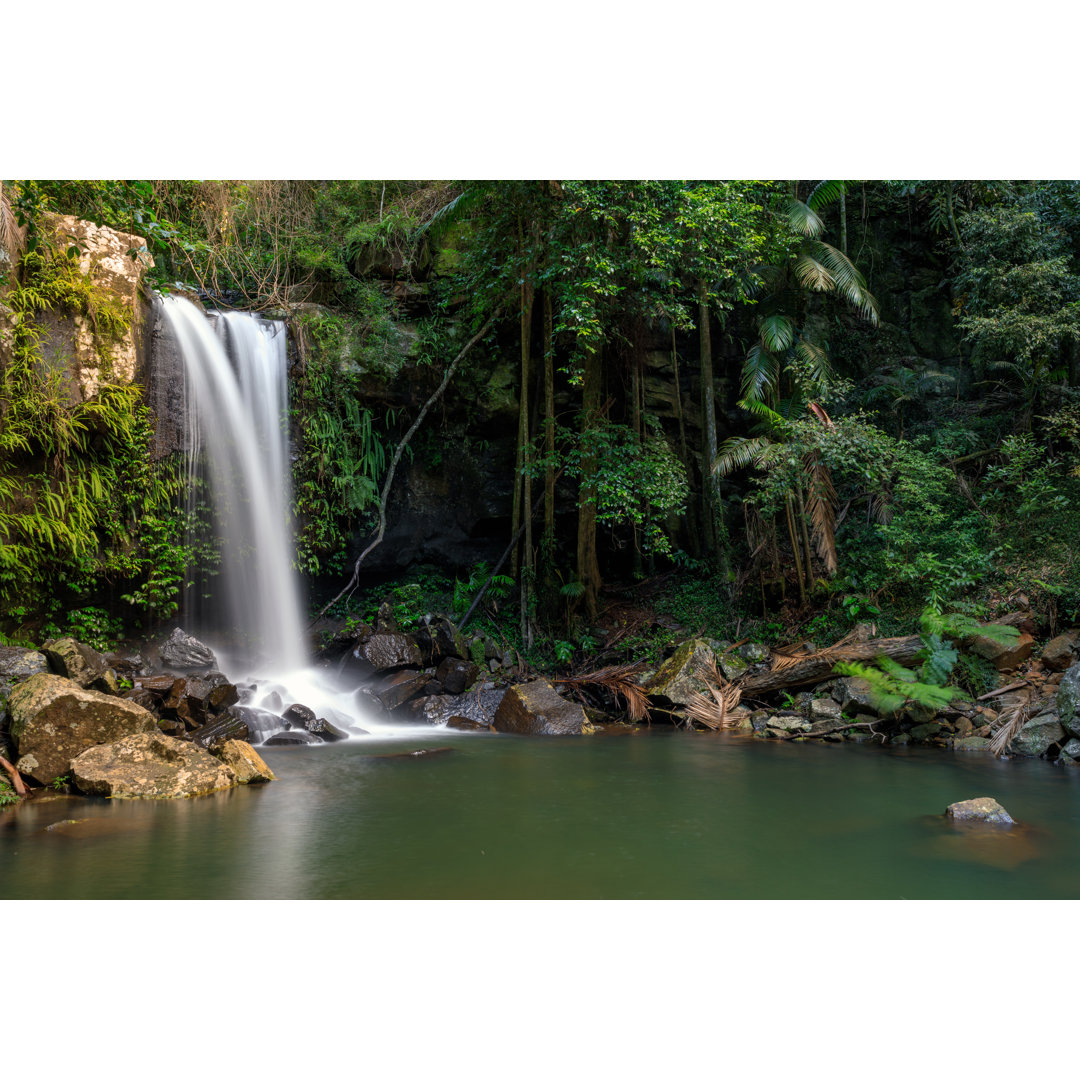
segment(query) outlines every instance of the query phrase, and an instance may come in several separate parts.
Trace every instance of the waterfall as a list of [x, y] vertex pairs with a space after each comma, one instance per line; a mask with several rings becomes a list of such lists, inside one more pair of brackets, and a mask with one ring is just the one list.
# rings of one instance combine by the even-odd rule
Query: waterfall
[[187, 300], [170, 297], [164, 300], [164, 311], [179, 343], [185, 374], [185, 410], [189, 497], [199, 492], [199, 477], [204, 477], [211, 496], [221, 543], [222, 566], [214, 587], [224, 601], [224, 615], [232, 637], [229, 648], [237, 648], [259, 669], [278, 673], [302, 668], [306, 661], [299, 590], [291, 562], [293, 542], [289, 521], [290, 465], [287, 413], [287, 338], [284, 324], [243, 313], [205, 315]]

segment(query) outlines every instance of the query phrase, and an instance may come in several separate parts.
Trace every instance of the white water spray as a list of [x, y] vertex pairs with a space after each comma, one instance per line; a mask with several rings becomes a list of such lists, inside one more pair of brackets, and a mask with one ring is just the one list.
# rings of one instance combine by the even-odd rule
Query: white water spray
[[289, 522], [290, 464], [287, 411], [287, 336], [284, 324], [248, 314], [234, 313], [206, 315], [187, 300], [170, 297], [164, 300], [164, 313], [177, 338], [184, 366], [189, 492], [195, 491], [201, 468], [209, 486], [222, 542], [222, 568], [212, 587], [223, 594], [231, 640], [223, 647], [215, 641], [219, 662], [236, 683], [255, 681], [258, 688], [248, 705], [267, 710], [257, 735], [264, 737], [288, 725], [274, 723], [274, 716], [293, 703], [302, 703], [341, 728], [381, 734], [406, 734], [400, 727], [367, 716], [355, 701], [355, 688], [341, 690], [330, 683], [328, 673], [311, 666], [305, 646], [300, 591], [291, 563], [293, 540]]

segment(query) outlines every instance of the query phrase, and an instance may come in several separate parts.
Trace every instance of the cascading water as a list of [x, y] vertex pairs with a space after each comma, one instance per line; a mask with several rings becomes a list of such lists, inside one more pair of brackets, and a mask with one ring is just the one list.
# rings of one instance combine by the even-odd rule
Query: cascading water
[[[244, 313], [203, 313], [187, 300], [171, 297], [163, 299], [165, 316], [177, 339], [185, 372], [185, 403], [189, 494], [198, 490], [200, 478], [210, 491], [222, 548], [221, 571], [210, 587], [225, 600], [218, 619], [228, 630], [225, 644], [213, 641], [222, 666], [237, 684], [254, 682], [256, 688], [246, 700], [254, 736], [265, 737], [288, 726], [278, 714], [289, 705], [300, 702], [350, 733], [402, 734], [401, 729], [365, 715], [351, 690], [331, 686], [327, 673], [310, 666], [304, 639], [300, 590], [291, 563], [293, 543], [289, 522], [290, 459], [287, 418], [287, 337], [284, 324]], [[212, 636], [212, 629], [201, 625], [196, 629]]]

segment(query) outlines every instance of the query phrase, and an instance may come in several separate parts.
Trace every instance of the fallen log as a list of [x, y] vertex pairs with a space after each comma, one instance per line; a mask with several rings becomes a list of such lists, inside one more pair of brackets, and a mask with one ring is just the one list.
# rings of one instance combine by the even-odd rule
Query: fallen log
[[800, 657], [783, 656], [773, 652], [770, 670], [750, 675], [740, 682], [744, 697], [791, 687], [821, 682], [833, 676], [836, 664], [843, 662], [871, 663], [878, 657], [884, 655], [904, 666], [914, 666], [917, 655], [924, 645], [918, 635], [880, 639], [834, 646]]
[[26, 797], [29, 793], [18, 770], [0, 754], [0, 765], [9, 776], [13, 787], [16, 793], [20, 797]]

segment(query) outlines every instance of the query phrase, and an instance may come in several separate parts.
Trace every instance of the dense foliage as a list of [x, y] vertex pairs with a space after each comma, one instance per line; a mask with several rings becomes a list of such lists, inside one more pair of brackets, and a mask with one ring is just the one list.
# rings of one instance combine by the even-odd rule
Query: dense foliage
[[[311, 577], [341, 574], [350, 548], [371, 528], [391, 452], [443, 371], [475, 331], [497, 316], [455, 375], [451, 404], [409, 448], [419, 468], [445, 469], [448, 457], [473, 462], [496, 434], [516, 423], [513, 459], [500, 460], [509, 491], [505, 542], [517, 539], [487, 609], [509, 641], [563, 656], [600, 642], [601, 588], [615, 578], [666, 581], [652, 608], [688, 628], [730, 637], [732, 623], [777, 636], [801, 629], [838, 635], [860, 618], [914, 622], [926, 604], [976, 603], [985, 611], [1020, 589], [1046, 614], [1070, 620], [1080, 611], [1080, 522], [1074, 512], [1080, 486], [1080, 189], [1069, 182], [894, 181], [890, 182], [5, 181], [0, 191], [3, 302], [15, 319], [4, 361], [0, 475], [1, 589], [7, 634], [99, 620], [102, 639], [174, 611], [186, 561], [175, 474], [148, 464], [149, 420], [135, 393], [115, 386], [79, 406], [60, 401], [37, 359], [35, 320], [42, 311], [90, 312], [103, 345], [124, 328], [123, 316], [100, 300], [40, 227], [47, 209], [72, 214], [145, 237], [157, 288], [186, 281], [215, 302], [288, 317], [299, 357], [292, 383], [298, 566]], [[487, 577], [468, 566], [445, 569], [428, 591], [454, 600]]]

